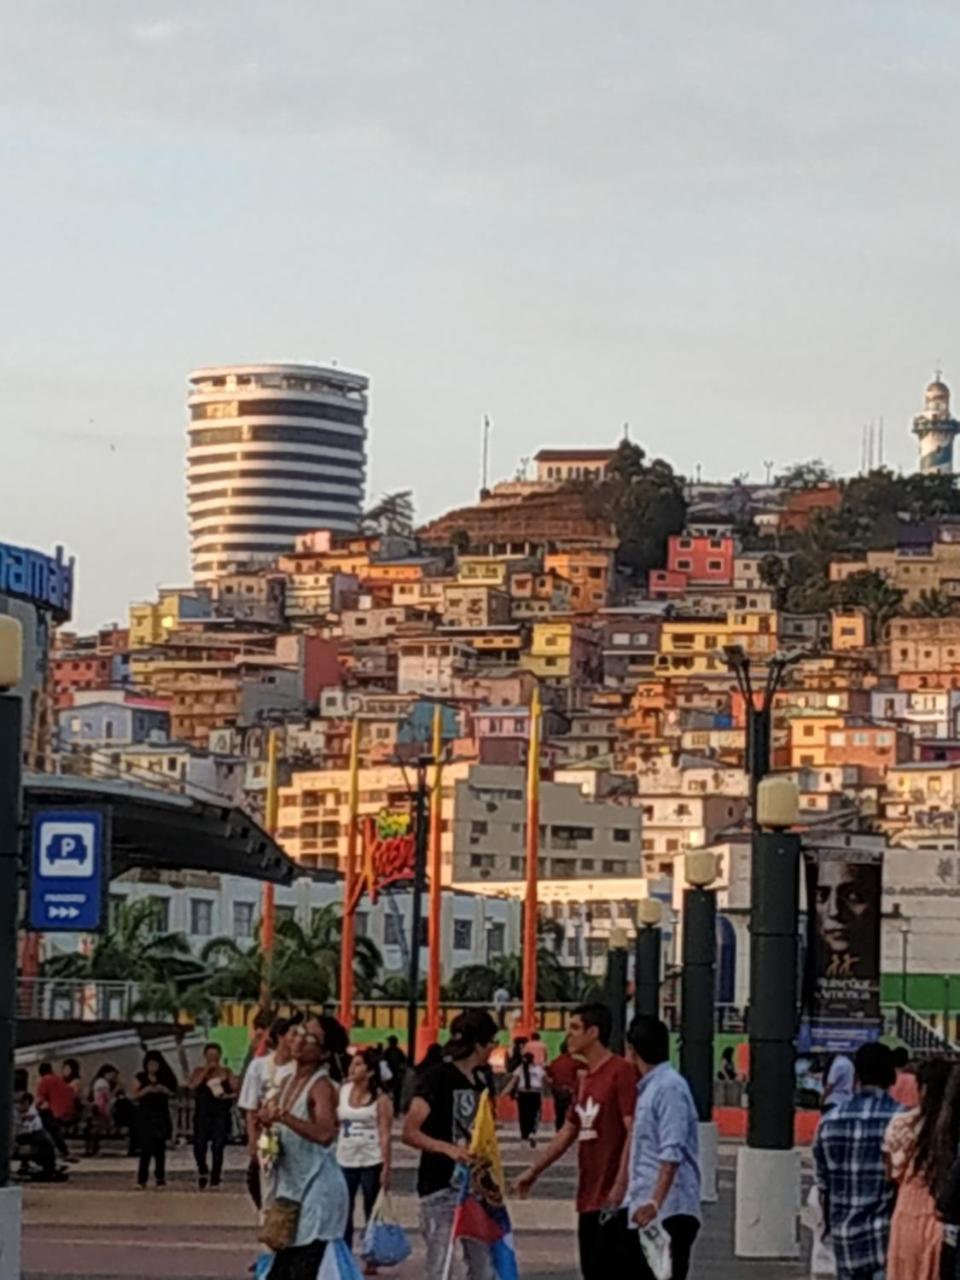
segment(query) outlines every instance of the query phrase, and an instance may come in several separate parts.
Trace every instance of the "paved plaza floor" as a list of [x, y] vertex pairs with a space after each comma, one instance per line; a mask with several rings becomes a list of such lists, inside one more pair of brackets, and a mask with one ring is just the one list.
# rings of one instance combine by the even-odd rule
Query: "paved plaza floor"
[[[248, 1279], [247, 1269], [256, 1252], [253, 1212], [243, 1186], [244, 1153], [235, 1147], [229, 1151], [225, 1184], [219, 1192], [197, 1191], [189, 1151], [179, 1149], [169, 1156], [167, 1189], [142, 1192], [134, 1187], [134, 1161], [113, 1154], [85, 1161], [74, 1167], [68, 1184], [25, 1188], [24, 1267], [25, 1280], [38, 1280], [42, 1277], [117, 1278], [185, 1277], [191, 1280]], [[572, 1206], [575, 1167], [571, 1158], [547, 1172], [530, 1201], [511, 1203], [522, 1280], [574, 1280], [579, 1274], [576, 1262], [575, 1218]], [[746, 1263], [733, 1259], [732, 1234], [734, 1148], [721, 1150], [720, 1202], [705, 1209], [705, 1228], [695, 1250], [693, 1276], [713, 1280], [793, 1280], [807, 1274], [807, 1268], [797, 1264]], [[416, 1222], [412, 1153], [398, 1155], [395, 1202], [402, 1224], [413, 1229]], [[400, 1280], [422, 1280], [422, 1250], [414, 1229], [415, 1255], [389, 1274]], [[504, 1142], [504, 1157], [509, 1173], [526, 1165], [526, 1153], [516, 1142]]]

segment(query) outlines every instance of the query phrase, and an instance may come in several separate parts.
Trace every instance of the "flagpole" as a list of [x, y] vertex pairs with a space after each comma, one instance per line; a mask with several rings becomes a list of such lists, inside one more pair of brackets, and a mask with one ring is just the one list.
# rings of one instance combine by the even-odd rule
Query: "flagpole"
[[[262, 1012], [267, 1015], [271, 1009], [272, 972], [275, 940], [275, 889], [272, 882], [263, 884], [261, 912], [261, 941], [262, 963], [260, 1002]], [[271, 837], [275, 836], [278, 824], [278, 730], [272, 727], [268, 732], [267, 745], [267, 782], [265, 802], [265, 829]]]
[[524, 905], [523, 929], [522, 1010], [520, 1030], [529, 1036], [536, 1028], [538, 888], [539, 830], [539, 806], [541, 707], [539, 688], [535, 686], [531, 699], [527, 770], [526, 805], [526, 887]]
[[355, 716], [352, 723], [350, 747], [348, 793], [349, 801], [341, 941], [339, 1020], [348, 1032], [352, 1029], [353, 1017], [356, 890], [359, 790], [359, 719]]
[[442, 706], [438, 702], [434, 706], [432, 733], [432, 748], [434, 771], [429, 813], [429, 885], [427, 1002], [425, 1022], [420, 1031], [422, 1042], [418, 1047], [418, 1056], [422, 1058], [427, 1046], [439, 1039], [442, 938], [442, 773]]

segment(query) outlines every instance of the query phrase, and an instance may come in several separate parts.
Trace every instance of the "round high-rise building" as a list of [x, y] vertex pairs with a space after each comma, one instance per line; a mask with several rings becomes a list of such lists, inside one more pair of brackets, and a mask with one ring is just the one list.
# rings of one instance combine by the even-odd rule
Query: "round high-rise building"
[[270, 363], [196, 369], [189, 376], [188, 510], [194, 580], [201, 582], [215, 578], [231, 566], [268, 561], [293, 548], [297, 535], [320, 527], [346, 532], [356, 529], [361, 515], [365, 484], [367, 377], [313, 364]]

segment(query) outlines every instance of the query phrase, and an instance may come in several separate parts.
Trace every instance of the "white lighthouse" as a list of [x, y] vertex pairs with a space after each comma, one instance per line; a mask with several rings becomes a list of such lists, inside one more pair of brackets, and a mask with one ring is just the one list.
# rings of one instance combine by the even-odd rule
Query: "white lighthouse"
[[919, 469], [922, 474], [954, 475], [953, 456], [954, 440], [960, 431], [960, 423], [950, 416], [950, 390], [942, 380], [938, 370], [934, 381], [926, 387], [924, 411], [914, 417], [912, 431], [917, 435], [919, 443]]

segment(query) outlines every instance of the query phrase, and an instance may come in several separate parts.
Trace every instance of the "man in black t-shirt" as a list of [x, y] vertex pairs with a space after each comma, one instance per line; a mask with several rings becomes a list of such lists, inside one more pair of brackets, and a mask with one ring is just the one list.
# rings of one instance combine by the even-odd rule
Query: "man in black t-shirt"
[[[426, 1246], [426, 1280], [442, 1280], [459, 1192], [456, 1183], [457, 1166], [472, 1163], [468, 1148], [479, 1100], [485, 1084], [482, 1071], [497, 1040], [497, 1024], [487, 1012], [471, 1010], [458, 1016], [451, 1025], [446, 1060], [425, 1072], [418, 1082], [403, 1130], [403, 1142], [421, 1152], [417, 1183], [422, 1228]], [[478, 1242], [463, 1240], [462, 1245], [469, 1280], [488, 1280], [492, 1275], [488, 1248]]]

